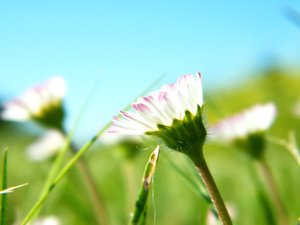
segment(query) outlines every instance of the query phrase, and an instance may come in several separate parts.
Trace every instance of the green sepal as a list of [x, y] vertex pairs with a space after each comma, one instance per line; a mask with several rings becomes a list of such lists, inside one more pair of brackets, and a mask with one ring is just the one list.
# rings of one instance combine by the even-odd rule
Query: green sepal
[[163, 141], [165, 145], [172, 149], [187, 155], [194, 161], [194, 159], [199, 157], [199, 151], [202, 151], [203, 144], [204, 144], [207, 133], [203, 123], [202, 115], [203, 107], [198, 106], [197, 112], [194, 116], [190, 111], [186, 111], [183, 120], [174, 119], [171, 126], [161, 125], [162, 124], [157, 125], [158, 129], [157, 131], [150, 131], [145, 134], [152, 135], [159, 137]]
[[59, 101], [52, 104], [45, 108], [43, 108], [39, 115], [34, 115], [32, 119], [44, 126], [57, 129], [59, 130], [63, 130], [63, 122], [65, 115], [65, 111], [63, 107], [63, 105], [61, 101]]
[[238, 139], [234, 142], [239, 148], [244, 149], [244, 151], [252, 157], [256, 159], [260, 159], [262, 156], [266, 147], [266, 141], [265, 136], [263, 132], [258, 132], [247, 135], [245, 138], [239, 139]]

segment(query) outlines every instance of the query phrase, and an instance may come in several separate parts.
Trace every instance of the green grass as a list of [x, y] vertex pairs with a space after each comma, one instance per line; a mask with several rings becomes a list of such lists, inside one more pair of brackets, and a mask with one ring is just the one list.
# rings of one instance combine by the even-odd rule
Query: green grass
[[[300, 118], [296, 117], [292, 112], [293, 105], [300, 99], [300, 76], [296, 76], [298, 71], [282, 71], [273, 69], [225, 88], [206, 93], [205, 108], [205, 116], [208, 126], [227, 116], [240, 111], [257, 103], [275, 102], [278, 107], [278, 116], [270, 131], [271, 136], [286, 139], [290, 130], [295, 131], [298, 143], [300, 143]], [[90, 150], [85, 155], [96, 181], [98, 187], [104, 197], [105, 205], [109, 224], [116, 225], [128, 224], [129, 214], [133, 209], [145, 165], [155, 145], [147, 142], [141, 145], [132, 144], [109, 146], [104, 146], [97, 144]], [[261, 198], [259, 191], [251, 170], [253, 163], [244, 152], [239, 149], [208, 141], [204, 148], [208, 164], [225, 201], [233, 206], [236, 212], [235, 225], [271, 225], [270, 218]], [[23, 183], [30, 184], [7, 195], [7, 225], [23, 219], [37, 199], [54, 159], [41, 162], [33, 162], [25, 154], [26, 147], [39, 136], [40, 129], [32, 131], [34, 126], [27, 126], [15, 123], [1, 123], [0, 124], [0, 150], [9, 145], [8, 182], [8, 187]], [[159, 160], [154, 180], [152, 192], [149, 197], [147, 225], [163, 225], [204, 224], [207, 213], [208, 203], [198, 195], [175, 169], [163, 160]], [[79, 182], [79, 172], [75, 166], [50, 195], [40, 212], [40, 216], [57, 215], [61, 220], [63, 224], [96, 224], [87, 194], [83, 184]], [[275, 181], [288, 213], [290, 224], [297, 224], [297, 219], [300, 215], [299, 189], [300, 185], [300, 168], [295, 160], [284, 147], [273, 143], [268, 143], [266, 154], [267, 161], [271, 168]], [[169, 159], [184, 172], [186, 177], [197, 180], [186, 159], [180, 154], [173, 151], [164, 149], [161, 153], [161, 157]], [[124, 157], [124, 146], [131, 146], [129, 151], [137, 152], [131, 157]], [[275, 210], [271, 204], [270, 209]]]

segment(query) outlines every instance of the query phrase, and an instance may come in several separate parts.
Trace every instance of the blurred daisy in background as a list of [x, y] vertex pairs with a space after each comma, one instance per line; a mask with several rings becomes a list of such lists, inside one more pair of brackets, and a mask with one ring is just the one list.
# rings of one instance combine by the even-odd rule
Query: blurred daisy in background
[[62, 125], [64, 117], [64, 111], [62, 102], [66, 92], [66, 85], [63, 77], [56, 76], [43, 83], [34, 87], [30, 88], [17, 98], [4, 103], [2, 111], [0, 115], [1, 119], [5, 120], [14, 121], [26, 121], [30, 120], [35, 121], [45, 126], [60, 129], [62, 129]]
[[46, 159], [56, 154], [63, 146], [65, 142], [65, 138], [63, 134], [57, 130], [52, 129], [52, 130], [47, 131], [46, 134], [41, 137], [34, 143], [30, 145], [27, 149], [27, 155], [32, 159], [38, 161]]
[[265, 147], [265, 138], [264, 136], [266, 132], [272, 125], [276, 117], [277, 112], [276, 107], [274, 103], [268, 103], [266, 104], [259, 104], [252, 107], [242, 112], [225, 119], [214, 125], [209, 129], [210, 137], [211, 140], [228, 142], [232, 142], [243, 147], [248, 150], [248, 153], [255, 157], [260, 157]]

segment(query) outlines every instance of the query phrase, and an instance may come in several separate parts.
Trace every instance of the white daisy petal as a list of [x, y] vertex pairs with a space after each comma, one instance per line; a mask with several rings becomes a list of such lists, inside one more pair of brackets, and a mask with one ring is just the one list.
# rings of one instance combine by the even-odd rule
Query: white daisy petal
[[159, 94], [158, 99], [158, 106], [161, 106], [162, 109], [166, 115], [167, 118], [169, 122], [166, 124], [171, 125], [173, 119], [177, 117], [176, 115], [176, 111], [174, 107], [168, 103], [170, 103], [170, 102], [167, 97], [167, 93], [163, 91], [162, 90]]
[[27, 109], [30, 113], [34, 115], [39, 114], [40, 111], [42, 106], [42, 99], [40, 95], [39, 94], [38, 90], [35, 88], [36, 89], [31, 89], [27, 91], [20, 97], [20, 101]]
[[212, 139], [224, 140], [229, 141], [240, 138], [244, 138], [248, 135], [258, 132], [262, 132], [268, 129], [272, 124], [276, 116], [276, 107], [273, 103], [269, 103], [264, 105], [257, 105], [245, 111], [226, 119], [211, 127], [210, 131]]
[[154, 94], [156, 95], [144, 97], [144, 100], [148, 106], [151, 110], [153, 112], [155, 111], [157, 113], [158, 117], [161, 121], [161, 124], [171, 124], [172, 122], [172, 121], [168, 115], [167, 116], [167, 112], [165, 112], [163, 107], [161, 107], [159, 100], [159, 94], [157, 93]]
[[135, 112], [132, 113], [128, 112], [127, 113], [121, 112], [121, 117], [119, 118], [114, 117], [113, 121], [113, 125], [109, 132], [118, 132], [128, 134], [143, 134], [149, 131], [157, 131], [159, 125], [171, 126], [175, 119], [182, 120], [185, 116], [185, 112], [190, 111], [194, 116], [197, 112], [198, 106], [202, 107], [203, 100], [202, 97], [202, 87], [200, 75], [194, 76], [190, 74], [187, 74], [178, 79], [176, 83], [163, 86], [160, 90], [152, 93], [147, 96], [139, 98], [136, 102], [132, 104], [132, 108]]
[[10, 102], [5, 104], [4, 106], [5, 110], [1, 113], [1, 119], [5, 120], [16, 121], [24, 121], [29, 119], [30, 117], [31, 116], [29, 111], [21, 104], [16, 101], [12, 101]]
[[195, 87], [197, 94], [197, 104], [200, 106], [204, 105], [203, 104], [203, 97], [202, 82], [201, 74], [199, 73], [197, 73], [196, 78], [196, 83]]
[[64, 79], [62, 77], [56, 76], [49, 80], [47, 84], [49, 92], [50, 93], [51, 93], [52, 98], [60, 100], [61, 99], [65, 96], [66, 90], [66, 85]]
[[19, 98], [12, 100], [4, 104], [4, 108], [1, 113], [0, 117], [5, 120], [22, 121], [26, 120], [39, 118], [43, 118], [43, 121], [47, 121], [47, 116], [50, 115], [51, 110], [56, 110], [60, 108], [61, 100], [65, 93], [65, 83], [62, 77], [54, 77], [53, 78], [24, 92]]

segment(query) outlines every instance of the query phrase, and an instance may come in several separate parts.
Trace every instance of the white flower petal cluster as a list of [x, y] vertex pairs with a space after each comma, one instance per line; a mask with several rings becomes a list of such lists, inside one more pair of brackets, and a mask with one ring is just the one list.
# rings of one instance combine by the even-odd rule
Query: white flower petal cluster
[[210, 134], [212, 139], [230, 141], [235, 139], [244, 138], [251, 134], [264, 131], [268, 129], [272, 124], [276, 116], [276, 106], [272, 103], [268, 103], [263, 105], [256, 105], [253, 107], [229, 118], [223, 120], [209, 129]]
[[65, 141], [65, 139], [64, 135], [60, 132], [54, 129], [50, 130], [43, 136], [34, 143], [30, 145], [27, 149], [27, 154], [30, 158], [34, 160], [39, 161], [46, 159], [52, 156], [58, 151], [61, 149]]
[[35, 117], [39, 117], [47, 110], [52, 107], [56, 107], [60, 104], [62, 99], [64, 96], [66, 91], [66, 87], [65, 82], [63, 78], [58, 76], [56, 76], [42, 84], [34, 87], [30, 89], [25, 92], [18, 98], [5, 103], [4, 108], [1, 114], [1, 119], [15, 121], [23, 121], [31, 119]]
[[132, 107], [135, 112], [120, 112], [121, 116], [113, 118], [113, 125], [109, 132], [128, 134], [137, 135], [144, 134], [149, 131], [157, 131], [159, 125], [171, 126], [174, 119], [181, 120], [184, 118], [186, 110], [192, 113], [192, 115], [196, 115], [198, 108], [203, 106], [203, 98], [201, 76], [199, 72], [196, 76], [189, 74], [183, 76], [178, 79], [176, 83], [164, 86], [158, 91], [154, 92], [147, 96], [139, 98], [136, 102], [132, 104]]

